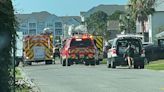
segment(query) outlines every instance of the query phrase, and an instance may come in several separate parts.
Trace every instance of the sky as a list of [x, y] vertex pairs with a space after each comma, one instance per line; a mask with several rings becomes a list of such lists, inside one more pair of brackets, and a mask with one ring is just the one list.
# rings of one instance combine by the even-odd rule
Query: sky
[[11, 0], [13, 1], [14, 9], [15, 9], [17, 13], [21, 14], [25, 14], [34, 12], [47, 11], [50, 13], [54, 14], [58, 16], [79, 16], [81, 11], [87, 11], [92, 8], [101, 4], [108, 5], [114, 4], [123, 5], [127, 4], [128, 0]]

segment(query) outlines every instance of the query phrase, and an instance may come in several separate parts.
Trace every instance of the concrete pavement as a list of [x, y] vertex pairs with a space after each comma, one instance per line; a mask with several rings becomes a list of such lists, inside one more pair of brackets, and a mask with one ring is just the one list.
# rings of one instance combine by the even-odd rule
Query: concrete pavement
[[116, 69], [110, 69], [106, 68], [106, 65], [91, 66], [77, 65], [73, 65], [69, 67], [64, 67], [59, 64], [53, 65], [35, 64], [37, 65], [29, 66], [25, 67], [24, 70], [30, 78], [32, 78], [34, 81], [39, 87], [41, 91], [42, 92], [164, 92], [164, 72], [161, 72], [143, 69], [129, 69], [120, 67]]

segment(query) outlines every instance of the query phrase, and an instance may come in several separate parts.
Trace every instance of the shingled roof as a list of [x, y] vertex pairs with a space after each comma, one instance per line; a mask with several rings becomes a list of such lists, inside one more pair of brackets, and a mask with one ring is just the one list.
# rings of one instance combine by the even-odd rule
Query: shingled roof
[[74, 20], [80, 23], [81, 23], [81, 17], [79, 16], [61, 16], [60, 19], [64, 22], [62, 23], [67, 24], [68, 21], [73, 19]]

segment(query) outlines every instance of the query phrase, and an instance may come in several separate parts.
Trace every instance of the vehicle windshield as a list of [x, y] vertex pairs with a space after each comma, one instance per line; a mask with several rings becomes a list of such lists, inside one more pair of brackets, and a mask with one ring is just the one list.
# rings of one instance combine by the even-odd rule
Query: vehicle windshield
[[70, 47], [84, 47], [93, 46], [92, 41], [89, 39], [80, 39], [82, 40], [73, 39], [71, 42]]
[[141, 43], [139, 39], [135, 39], [131, 38], [129, 39], [121, 39], [117, 41], [117, 47], [118, 51], [116, 52], [120, 55], [123, 55], [125, 53], [127, 46], [128, 48], [128, 43], [131, 43], [133, 48], [135, 49], [135, 54], [140, 54], [141, 47]]
[[159, 45], [162, 47], [164, 47], [164, 39], [160, 39], [159, 41]]

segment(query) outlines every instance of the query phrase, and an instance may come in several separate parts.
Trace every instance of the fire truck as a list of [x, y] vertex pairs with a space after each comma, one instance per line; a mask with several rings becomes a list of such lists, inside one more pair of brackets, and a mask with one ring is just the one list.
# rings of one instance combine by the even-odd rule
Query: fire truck
[[75, 35], [69, 38], [64, 41], [63, 46], [60, 51], [60, 55], [61, 59], [60, 60], [63, 66], [69, 66], [75, 63], [77, 64], [80, 63], [84, 63], [86, 65], [95, 65], [97, 61], [98, 62], [99, 62], [98, 59], [98, 52], [97, 48], [94, 43], [93, 36], [88, 34], [78, 34], [80, 35]]
[[52, 64], [53, 54], [53, 37], [52, 35], [42, 34], [41, 35], [37, 35], [27, 36], [24, 37], [23, 48], [24, 60], [24, 64], [31, 65], [32, 65], [32, 62], [40, 62], [45, 61], [45, 64]]

